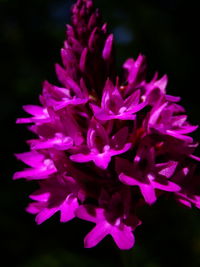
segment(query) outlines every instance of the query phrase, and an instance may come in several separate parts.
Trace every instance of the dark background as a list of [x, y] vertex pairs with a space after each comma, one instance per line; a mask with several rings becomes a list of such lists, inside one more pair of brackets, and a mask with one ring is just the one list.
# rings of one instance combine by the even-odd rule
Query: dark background
[[[21, 108], [22, 104], [37, 104], [41, 86], [43, 80], [55, 81], [54, 62], [60, 62], [59, 52], [65, 37], [65, 25], [69, 20], [69, 10], [73, 1], [65, 0], [31, 0], [27, 1], [11, 0], [0, 0], [0, 39], [1, 45], [0, 54], [1, 58], [0, 83], [1, 88], [0, 103], [1, 132], [0, 183], [0, 203], [1, 207], [0, 234], [1, 249], [0, 266], [34, 267], [115, 266], [152, 267], [185, 266], [195, 267], [200, 266], [200, 218], [199, 211], [195, 208], [191, 210], [180, 206], [171, 199], [161, 199], [152, 207], [145, 208], [141, 213], [143, 224], [135, 231], [136, 241], [136, 246], [130, 251], [119, 252], [109, 237], [94, 249], [83, 249], [83, 238], [93, 225], [77, 219], [65, 224], [59, 223], [59, 216], [55, 216], [40, 226], [35, 225], [33, 216], [26, 213], [24, 209], [29, 201], [27, 196], [36, 189], [36, 184], [22, 180], [18, 181], [12, 181], [12, 174], [23, 166], [14, 159], [13, 154], [29, 150], [24, 141], [32, 137], [24, 125], [15, 125], [15, 119], [24, 115]], [[182, 96], [182, 104], [186, 107], [191, 123], [200, 124], [199, 111], [199, 48], [198, 37], [199, 33], [197, 1], [165, 0], [108, 0], [95, 0], [96, 5], [102, 10], [104, 18], [109, 24], [109, 30], [115, 32], [118, 67], [128, 57], [137, 57], [139, 51], [147, 56], [150, 78], [157, 69], [161, 75], [167, 73], [169, 77], [168, 93]], [[199, 131], [193, 135], [199, 140]]]

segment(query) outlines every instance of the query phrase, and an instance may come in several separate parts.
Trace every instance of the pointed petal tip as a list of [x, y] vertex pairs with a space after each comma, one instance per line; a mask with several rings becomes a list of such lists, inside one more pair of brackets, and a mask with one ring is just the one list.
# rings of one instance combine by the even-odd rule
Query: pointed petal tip
[[19, 177], [21, 176], [17, 173], [19, 172], [17, 172], [13, 174], [15, 175], [12, 176], [12, 180], [17, 180], [23, 177]]

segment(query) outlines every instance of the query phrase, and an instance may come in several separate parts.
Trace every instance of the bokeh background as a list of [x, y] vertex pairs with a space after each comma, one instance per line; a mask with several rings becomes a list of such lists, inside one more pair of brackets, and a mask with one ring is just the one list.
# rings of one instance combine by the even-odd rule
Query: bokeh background
[[[65, 37], [65, 24], [69, 22], [70, 8], [73, 1], [67, 0], [0, 0], [0, 39], [1, 45], [0, 54], [1, 58], [0, 83], [1, 88], [0, 101], [1, 136], [0, 177], [0, 203], [1, 207], [0, 230], [0, 266], [5, 267], [11, 266], [30, 267], [70, 267], [81, 266], [85, 267], [114, 266], [153, 267], [186, 266], [195, 267], [200, 266], [200, 212], [196, 209], [190, 210], [178, 205], [171, 199], [161, 199], [156, 205], [144, 209], [141, 213], [143, 224], [135, 231], [136, 245], [132, 250], [120, 252], [108, 237], [94, 249], [83, 249], [83, 238], [93, 225], [89, 223], [77, 220], [64, 224], [59, 223], [58, 215], [39, 226], [35, 224], [33, 215], [27, 214], [24, 210], [28, 202], [28, 195], [36, 189], [35, 183], [23, 181], [11, 181], [12, 174], [23, 166], [15, 160], [12, 154], [27, 151], [25, 140], [33, 137], [24, 125], [15, 125], [15, 119], [25, 115], [20, 107], [24, 104], [38, 104], [38, 96], [41, 91], [41, 85], [43, 80], [55, 81], [54, 62], [60, 62], [59, 52]], [[199, 57], [198, 1], [170, 0], [96, 0], [95, 4], [101, 9], [105, 21], [109, 22], [109, 30], [115, 33], [118, 68], [127, 57], [137, 57], [139, 51], [147, 56], [149, 69], [148, 77], [152, 77], [153, 73], [158, 70], [161, 75], [167, 73], [169, 77], [168, 93], [182, 96], [182, 103], [186, 108], [192, 123], [200, 125], [199, 84]], [[200, 141], [199, 130], [193, 135]]]

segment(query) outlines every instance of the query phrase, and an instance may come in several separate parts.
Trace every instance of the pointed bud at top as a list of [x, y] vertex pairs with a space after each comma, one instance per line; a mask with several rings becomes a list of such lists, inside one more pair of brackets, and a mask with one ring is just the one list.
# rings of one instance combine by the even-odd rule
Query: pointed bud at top
[[99, 10], [94, 8], [93, 2], [90, 0], [80, 0], [73, 6], [72, 11], [72, 24], [78, 38], [81, 42], [82, 43], [86, 45], [89, 34], [94, 27], [101, 27], [102, 24], [100, 16]]
[[106, 40], [104, 48], [102, 54], [104, 60], [109, 60], [111, 56], [113, 48], [113, 44], [114, 38], [113, 34], [110, 34]]

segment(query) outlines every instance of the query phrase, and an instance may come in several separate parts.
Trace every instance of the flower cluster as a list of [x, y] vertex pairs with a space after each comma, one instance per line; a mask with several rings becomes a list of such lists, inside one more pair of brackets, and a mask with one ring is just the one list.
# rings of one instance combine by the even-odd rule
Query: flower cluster
[[107, 235], [111, 235], [117, 245], [121, 249], [130, 249], [134, 244], [133, 230], [142, 223], [137, 215], [140, 208], [144, 205], [153, 205], [161, 195], [173, 194], [176, 200], [189, 207], [193, 205], [200, 209], [200, 201], [199, 178], [195, 170], [199, 158], [193, 154], [197, 145], [189, 134], [197, 128], [188, 123], [184, 108], [179, 104], [180, 98], [166, 94], [167, 79], [166, 75], [161, 78], [156, 74], [151, 81], [146, 81], [146, 61], [144, 55], [139, 55], [137, 59], [128, 59], [123, 65], [124, 73], [123, 77], [118, 77], [115, 71], [113, 45], [113, 35], [107, 33], [107, 25], [103, 24], [98, 10], [94, 8], [92, 0], [78, 0], [72, 10], [72, 19], [71, 26], [67, 24], [66, 40], [61, 50], [62, 66], [56, 63], [56, 72], [60, 85], [56, 87], [45, 80], [40, 98], [41, 106], [29, 105], [24, 106], [24, 110], [32, 116], [18, 119], [16, 123], [27, 123], [32, 125], [28, 128], [38, 137], [28, 141], [31, 151], [15, 155], [18, 159], [24, 162], [29, 167], [14, 174], [14, 179], [24, 178], [28, 180], [37, 180], [40, 188], [29, 197], [34, 201], [26, 208], [28, 212], [36, 215], [36, 222], [40, 224], [59, 211], [61, 222], [67, 222], [75, 217], [95, 223], [95, 227], [85, 237], [84, 244], [87, 248], [95, 246]]

